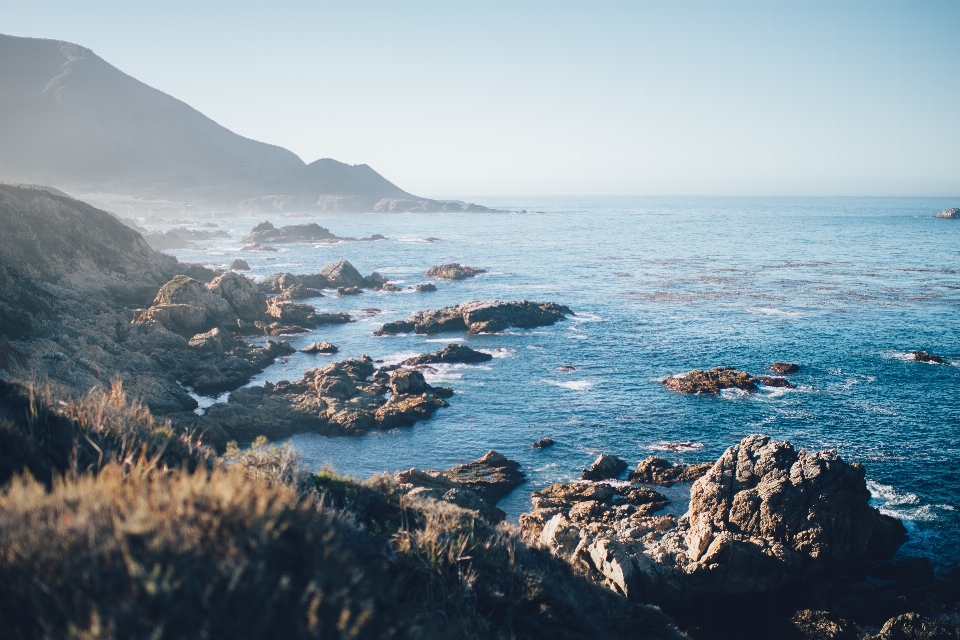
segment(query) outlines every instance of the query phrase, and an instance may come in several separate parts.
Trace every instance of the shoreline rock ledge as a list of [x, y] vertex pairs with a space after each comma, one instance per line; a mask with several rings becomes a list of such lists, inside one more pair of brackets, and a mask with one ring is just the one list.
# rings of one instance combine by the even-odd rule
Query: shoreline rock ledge
[[569, 307], [550, 302], [543, 303], [524, 300], [509, 302], [495, 300], [491, 301], [474, 301], [437, 310], [418, 311], [409, 316], [406, 320], [390, 322], [383, 325], [373, 334], [379, 336], [404, 333], [433, 334], [445, 332], [465, 331], [469, 334], [494, 333], [513, 327], [526, 329], [552, 325], [570, 315], [575, 315]]
[[666, 504], [666, 498], [647, 488], [578, 483], [554, 485], [533, 494], [534, 511], [520, 517], [521, 536], [529, 543], [542, 546], [605, 586], [626, 596], [646, 598], [662, 602], [685, 601], [697, 596], [771, 592], [796, 581], [828, 577], [862, 559], [882, 559], [891, 556], [906, 537], [902, 523], [870, 507], [863, 465], [843, 461], [834, 451], [810, 453], [762, 435], [751, 435], [729, 449], [692, 486], [689, 512], [682, 517], [654, 513]]

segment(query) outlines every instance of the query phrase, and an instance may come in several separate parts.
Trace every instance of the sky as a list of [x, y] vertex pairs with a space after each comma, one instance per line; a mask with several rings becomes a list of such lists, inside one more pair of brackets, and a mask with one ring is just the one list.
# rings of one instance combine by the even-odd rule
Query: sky
[[308, 162], [327, 156], [353, 164], [366, 163], [409, 192], [428, 197], [515, 195], [960, 195], [960, 0], [587, 0], [461, 0], [165, 1], [0, 0], [0, 33], [65, 40], [85, 46], [125, 72], [184, 101], [240, 135], [287, 147]]

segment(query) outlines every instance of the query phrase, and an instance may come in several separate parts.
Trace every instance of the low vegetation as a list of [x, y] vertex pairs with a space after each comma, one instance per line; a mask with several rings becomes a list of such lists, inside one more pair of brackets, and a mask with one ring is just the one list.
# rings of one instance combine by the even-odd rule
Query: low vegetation
[[259, 441], [246, 451], [233, 447], [220, 459], [188, 432], [178, 433], [123, 397], [122, 388], [95, 392], [77, 402], [64, 402], [6, 382], [0, 389], [0, 548], [0, 638], [653, 638], [676, 637], [672, 627], [656, 609], [630, 603], [574, 575], [568, 565], [520, 542], [509, 527], [488, 525], [473, 513], [442, 502], [407, 500], [389, 475], [358, 482], [327, 471], [312, 475], [298, 469], [294, 451]]

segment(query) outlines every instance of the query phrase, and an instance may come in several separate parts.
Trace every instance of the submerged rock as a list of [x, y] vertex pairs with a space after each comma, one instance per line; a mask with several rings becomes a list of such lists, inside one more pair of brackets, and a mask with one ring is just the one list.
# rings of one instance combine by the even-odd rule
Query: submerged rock
[[960, 219], [960, 208], [952, 208], [939, 212], [936, 216], [937, 218], [956, 219]]
[[912, 353], [915, 360], [922, 362], [929, 363], [940, 364], [944, 364], [944, 360], [940, 357], [923, 351], [916, 351]]
[[568, 307], [552, 303], [540, 303], [527, 301], [505, 302], [496, 300], [485, 302], [476, 301], [434, 310], [416, 312], [403, 321], [397, 321], [384, 324], [375, 334], [380, 336], [414, 332], [420, 334], [432, 334], [451, 331], [465, 331], [470, 334], [499, 332], [511, 327], [530, 328], [552, 325], [570, 315], [575, 315]]
[[675, 465], [662, 458], [650, 456], [638, 464], [637, 468], [628, 475], [628, 479], [633, 482], [669, 487], [681, 482], [691, 482], [701, 477], [711, 469], [714, 463], [706, 463], [690, 465], [680, 464]]
[[432, 267], [424, 274], [429, 277], [433, 277], [450, 280], [463, 280], [467, 278], [471, 278], [480, 273], [486, 273], [486, 269], [476, 268], [462, 265], [458, 263], [450, 263]]
[[453, 394], [449, 388], [435, 388], [427, 384], [418, 371], [394, 370], [387, 379], [371, 378], [375, 371], [372, 360], [365, 356], [358, 359], [339, 361], [320, 369], [311, 369], [305, 372], [301, 380], [239, 389], [231, 394], [229, 401], [212, 405], [199, 423], [205, 428], [222, 428], [231, 439], [248, 442], [262, 434], [273, 440], [300, 432], [315, 431], [329, 435], [344, 434], [358, 435], [376, 429], [387, 429], [411, 425], [420, 420], [429, 418], [436, 409], [446, 405], [443, 398]]
[[[654, 516], [652, 507], [644, 510], [618, 508], [613, 494], [627, 489], [600, 484], [557, 485], [533, 495], [533, 512], [520, 517], [521, 532], [527, 541], [548, 547], [553, 553], [585, 569], [594, 579], [620, 592], [663, 600], [685, 599], [698, 594], [733, 594], [771, 591], [796, 581], [829, 576], [862, 558], [889, 556], [905, 538], [903, 525], [871, 508], [862, 465], [842, 461], [833, 450], [813, 454], [756, 434], [729, 448], [711, 468], [692, 485], [689, 513], [680, 519], [668, 515]], [[644, 477], [655, 479], [668, 468], [654, 459], [644, 465]], [[666, 504], [662, 496], [654, 501], [641, 492], [633, 502]]]
[[321, 343], [315, 342], [300, 350], [303, 353], [313, 354], [317, 353], [326, 354], [333, 354], [338, 352], [339, 348], [335, 345], [325, 341]]
[[438, 352], [425, 354], [404, 360], [399, 364], [402, 366], [414, 366], [438, 363], [466, 363], [470, 364], [488, 361], [492, 359], [492, 355], [478, 351], [464, 345], [456, 343], [451, 343]]
[[627, 467], [627, 463], [617, 456], [609, 454], [601, 454], [588, 468], [583, 470], [581, 478], [588, 480], [604, 480], [617, 478]]
[[777, 362], [769, 367], [773, 372], [782, 375], [797, 373], [800, 368], [797, 364], [781, 362]]

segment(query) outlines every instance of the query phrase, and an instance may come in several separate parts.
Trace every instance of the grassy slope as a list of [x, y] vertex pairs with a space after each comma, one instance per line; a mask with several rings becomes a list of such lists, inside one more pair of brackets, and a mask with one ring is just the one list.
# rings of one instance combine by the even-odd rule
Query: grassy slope
[[388, 475], [360, 483], [328, 473], [310, 475], [297, 471], [292, 451], [260, 444], [245, 452], [232, 448], [223, 460], [186, 434], [154, 421], [143, 407], [127, 405], [120, 390], [96, 392], [79, 402], [61, 403], [6, 383], [0, 390], [0, 549], [0, 638], [324, 637], [397, 638], [662, 638], [676, 635], [666, 620], [654, 609], [629, 603], [573, 574], [567, 564], [522, 544], [510, 529], [488, 525], [469, 512], [444, 503], [406, 501]]

